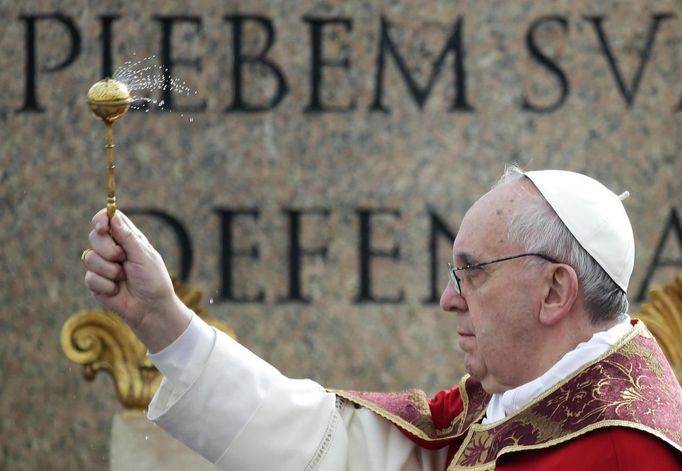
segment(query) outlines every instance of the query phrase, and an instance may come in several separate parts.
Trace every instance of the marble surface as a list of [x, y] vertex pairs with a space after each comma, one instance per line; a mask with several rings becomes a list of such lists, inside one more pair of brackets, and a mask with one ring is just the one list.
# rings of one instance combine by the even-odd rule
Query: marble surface
[[114, 414], [112, 422], [111, 433], [109, 471], [144, 471], [158, 469], [173, 471], [182, 471], [187, 470], [206, 471], [215, 470], [215, 466], [179, 442], [149, 421], [144, 413], [126, 412]]
[[[429, 210], [455, 231], [468, 206], [490, 187], [510, 160], [532, 169], [552, 167], [589, 173], [617, 192], [631, 191], [626, 206], [635, 227], [637, 260], [629, 294], [633, 303], [672, 209], [682, 207], [681, 185], [682, 5], [674, 1], [435, 1], [321, 1], [187, 2], [76, 1], [0, 1], [0, 278], [0, 469], [106, 469], [112, 419], [120, 410], [110, 378], [102, 375], [88, 383], [62, 352], [58, 339], [64, 320], [80, 310], [98, 308], [83, 286], [79, 256], [87, 240], [90, 218], [106, 201], [104, 129], [88, 112], [84, 95], [102, 73], [101, 15], [121, 15], [113, 24], [112, 60], [116, 64], [161, 53], [161, 23], [154, 15], [182, 15], [200, 18], [176, 25], [171, 40], [176, 76], [198, 93], [175, 96], [177, 106], [192, 107], [205, 101], [205, 111], [131, 112], [115, 125], [118, 199], [121, 208], [153, 208], [173, 215], [189, 232], [194, 258], [187, 283], [203, 291], [209, 315], [229, 322], [243, 343], [293, 377], [310, 377], [329, 387], [388, 390], [419, 386], [432, 393], [457, 381], [463, 370], [451, 315], [440, 312], [436, 303], [422, 302], [430, 294]], [[268, 57], [280, 67], [290, 90], [273, 110], [256, 113], [228, 112], [235, 86], [232, 73], [233, 29], [225, 15], [254, 14], [272, 21], [276, 35]], [[374, 111], [382, 19], [391, 25], [389, 34], [421, 90], [428, 81], [433, 65], [460, 15], [467, 100], [472, 110], [449, 110], [456, 95], [455, 58], [448, 54], [422, 107], [413, 99], [392, 55], [385, 56], [382, 102], [389, 112]], [[264, 291], [262, 303], [237, 303], [220, 300], [221, 227], [218, 209], [259, 208], [259, 218], [240, 217], [235, 227], [235, 250], [258, 245], [259, 259], [239, 258], [235, 266], [235, 292], [248, 297]], [[328, 209], [328, 218], [305, 217], [300, 235], [304, 247], [328, 246], [327, 258], [304, 257], [303, 291], [311, 303], [282, 302], [288, 291], [288, 209]], [[372, 251], [385, 251], [400, 246], [400, 261], [378, 257], [372, 263], [372, 289], [378, 297], [405, 293], [400, 303], [358, 303], [360, 211], [381, 208], [401, 212], [373, 216]], [[311, 22], [303, 17], [346, 19], [323, 30], [323, 53], [330, 65], [348, 59], [349, 67], [325, 67], [319, 95], [325, 104], [355, 109], [337, 112], [307, 112], [311, 94]], [[69, 18], [78, 31], [81, 46], [72, 63], [54, 73], [71, 48], [67, 29], [53, 15], [35, 22], [36, 97], [44, 112], [25, 111], [29, 17], [57, 13]], [[134, 218], [162, 252], [172, 271], [179, 267], [177, 241], [168, 226], [147, 215]], [[266, 103], [277, 89], [270, 68], [246, 68], [242, 91], [247, 101]], [[550, 112], [523, 110], [524, 99], [539, 108], [561, 101], [561, 77], [531, 55], [525, 38], [535, 22], [544, 19], [533, 34], [538, 48], [563, 72], [570, 88], [561, 106]], [[266, 44], [263, 28], [251, 22], [243, 28], [244, 53], [256, 55]], [[439, 238], [438, 290], [445, 286], [449, 243]], [[595, 25], [601, 24], [624, 84], [621, 92]], [[637, 81], [640, 55], [657, 23], [648, 60]], [[664, 249], [666, 257], [680, 259], [680, 249], [672, 238]], [[657, 270], [653, 282], [665, 283], [678, 268]], [[200, 57], [201, 69], [185, 63]]]

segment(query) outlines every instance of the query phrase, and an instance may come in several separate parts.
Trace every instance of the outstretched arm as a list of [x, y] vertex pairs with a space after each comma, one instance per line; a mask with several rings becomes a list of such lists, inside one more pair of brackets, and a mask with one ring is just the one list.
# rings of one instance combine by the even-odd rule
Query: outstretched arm
[[91, 249], [83, 257], [86, 268], [85, 284], [104, 307], [118, 314], [148, 348], [155, 363], [165, 376], [150, 405], [149, 418], [185, 444], [222, 469], [268, 469], [273, 467], [284, 470], [318, 469], [329, 471], [352, 469], [378, 470], [393, 469], [425, 470], [442, 468], [444, 453], [420, 454], [414, 444], [382, 418], [364, 409], [356, 410], [352, 405], [337, 401], [336, 397], [311, 380], [294, 380], [281, 375], [276, 369], [221, 332], [217, 332], [192, 313], [175, 295], [169, 275], [161, 257], [144, 236], [120, 210], [109, 221], [104, 210], [93, 217], [93, 229], [90, 234]]

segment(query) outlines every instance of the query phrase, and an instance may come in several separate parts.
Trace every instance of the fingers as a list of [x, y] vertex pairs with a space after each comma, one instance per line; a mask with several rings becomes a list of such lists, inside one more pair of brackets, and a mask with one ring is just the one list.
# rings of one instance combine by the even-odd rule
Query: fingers
[[109, 223], [106, 209], [102, 209], [96, 213], [93, 217], [91, 223], [94, 228], [97, 232], [108, 232]]
[[101, 256], [94, 250], [87, 250], [83, 255], [82, 260], [86, 270], [100, 276], [101, 277], [116, 282], [125, 280], [125, 271], [120, 263], [107, 260]]
[[127, 216], [120, 211], [117, 211], [111, 221], [111, 231], [113, 238], [123, 250], [126, 256], [126, 260], [136, 263], [143, 263], [153, 255], [155, 251], [144, 235], [130, 220]]
[[112, 237], [110, 231], [110, 222], [105, 209], [101, 209], [92, 219], [93, 230], [89, 233], [89, 239], [92, 249], [105, 259], [112, 261], [121, 262], [125, 261], [126, 257], [124, 251], [115, 241]]
[[84, 281], [86, 286], [94, 295], [115, 296], [119, 291], [119, 284], [92, 271], [88, 271], [85, 276]]
[[126, 292], [138, 298], [151, 299], [162, 297], [173, 290], [160, 254], [151, 245], [143, 233], [118, 209], [110, 221], [105, 211], [101, 211], [94, 216], [92, 222], [94, 227], [89, 236], [91, 251], [86, 251], [83, 256], [83, 263], [88, 271], [85, 284], [96, 294], [109, 294], [117, 292], [116, 285], [126, 281]]
[[108, 223], [103, 227], [107, 228], [103, 231], [101, 231], [101, 225], [96, 225], [94, 229], [90, 232], [89, 237], [90, 247], [103, 259], [115, 262], [123, 262], [126, 258], [125, 253], [121, 247], [117, 244], [108, 232]]
[[91, 248], [85, 251], [82, 256], [82, 261], [87, 271], [84, 280], [87, 287], [96, 295], [114, 296], [119, 292], [118, 282], [125, 280], [125, 273], [121, 263], [126, 260], [125, 252], [114, 240], [109, 233], [109, 221], [105, 210], [101, 210], [92, 218], [93, 229], [88, 236]]

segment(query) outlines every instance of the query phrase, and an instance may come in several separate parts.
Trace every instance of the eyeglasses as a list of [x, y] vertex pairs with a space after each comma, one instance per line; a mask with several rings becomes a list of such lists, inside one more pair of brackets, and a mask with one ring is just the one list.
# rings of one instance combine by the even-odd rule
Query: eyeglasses
[[457, 276], [456, 272], [462, 270], [469, 270], [496, 263], [519, 258], [523, 257], [534, 256], [539, 257], [547, 261], [554, 263], [560, 263], [556, 260], [541, 253], [522, 253], [524, 254], [515, 255], [489, 261], [482, 262], [474, 264], [470, 264], [459, 267], [454, 267], [452, 263], [448, 262], [448, 273], [450, 280], [455, 288], [457, 289], [458, 294], [462, 295], [461, 283], [461, 279]]

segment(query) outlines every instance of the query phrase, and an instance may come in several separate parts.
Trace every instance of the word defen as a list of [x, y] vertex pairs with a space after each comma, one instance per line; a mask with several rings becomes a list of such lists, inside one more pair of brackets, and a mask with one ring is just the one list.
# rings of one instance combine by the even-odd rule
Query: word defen
[[[375, 224], [380, 221], [384, 224], [401, 225], [401, 213], [399, 209], [387, 208], [354, 208], [357, 221], [358, 290], [353, 297], [355, 303], [400, 303], [406, 301], [402, 287], [395, 286], [390, 293], [377, 294], [373, 285], [373, 262], [378, 259], [384, 259], [396, 265], [396, 270], [400, 270], [401, 248], [394, 240], [390, 249], [378, 249], [373, 245]], [[220, 220], [220, 260], [219, 264], [220, 282], [218, 301], [241, 303], [265, 303], [265, 291], [259, 286], [255, 294], [238, 293], [235, 286], [233, 275], [237, 261], [246, 259], [250, 263], [258, 263], [260, 248], [252, 242], [235, 241], [237, 230], [245, 219], [257, 224], [261, 213], [260, 208], [214, 208], [213, 212]], [[330, 240], [313, 247], [306, 247], [302, 241], [303, 225], [325, 225], [333, 211], [327, 208], [281, 208], [281, 214], [287, 221], [287, 294], [278, 301], [308, 303], [312, 301], [305, 291], [302, 273], [305, 259], [316, 258], [327, 259]], [[427, 285], [429, 290], [421, 300], [425, 304], [437, 303], [443, 287], [445, 264], [451, 257], [450, 251], [439, 252], [439, 245], [444, 244], [450, 247], [457, 233], [438, 215], [428, 206], [426, 212], [429, 222], [429, 230], [425, 245], [426, 252], [424, 258], [429, 264]], [[658, 268], [673, 267], [682, 267], [682, 259], [671, 259], [664, 256], [664, 248], [673, 239], [682, 249], [682, 223], [676, 208], [672, 208], [637, 294], [636, 301], [643, 301], [652, 278]], [[173, 230], [178, 242], [179, 254], [179, 278], [186, 281], [192, 269], [193, 253], [190, 234], [183, 224], [173, 215], [154, 208], [123, 209], [127, 214], [154, 217]]]

